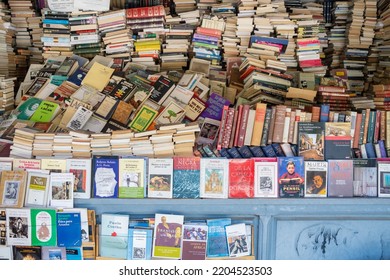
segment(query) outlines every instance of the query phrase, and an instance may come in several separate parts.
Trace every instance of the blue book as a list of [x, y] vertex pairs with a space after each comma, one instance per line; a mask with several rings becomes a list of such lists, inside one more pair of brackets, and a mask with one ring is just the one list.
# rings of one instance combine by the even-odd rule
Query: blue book
[[66, 260], [83, 260], [83, 254], [82, 247], [70, 247], [66, 248]]
[[173, 198], [180, 198], [195, 199], [200, 197], [200, 157], [173, 157]]
[[384, 140], [380, 140], [378, 141], [380, 152], [380, 156], [381, 158], [385, 158], [389, 157], [387, 155], [387, 153]]
[[237, 149], [240, 154], [242, 158], [252, 158], [254, 156], [248, 146], [240, 146], [242, 147], [238, 147]]
[[87, 73], [87, 72], [80, 68], [79, 67], [68, 79], [68, 81], [71, 82], [76, 85], [81, 86], [81, 83], [82, 81], [85, 77]]
[[127, 259], [132, 260], [150, 260], [152, 255], [153, 235], [153, 228], [130, 228], [128, 235], [128, 246]]
[[69, 21], [67, 20], [63, 20], [55, 19], [57, 20], [51, 19], [45, 19], [41, 22], [44, 24], [61, 24], [68, 25], [69, 23]]
[[93, 197], [98, 198], [118, 198], [119, 188], [118, 182], [119, 180], [119, 158], [116, 156], [94, 156], [92, 160], [93, 176]]
[[236, 147], [232, 147], [231, 149], [230, 147], [227, 151], [230, 156], [230, 158], [242, 158], [242, 157], [237, 148]]
[[208, 219], [207, 222], [208, 227], [207, 246], [207, 257], [225, 257], [229, 256], [228, 246], [226, 234], [225, 226], [231, 225], [231, 218], [222, 218], [220, 219]]
[[271, 146], [274, 150], [277, 157], [282, 157], [286, 156], [281, 147], [280, 143], [274, 143], [272, 144], [271, 145]]
[[68, 212], [57, 212], [57, 247], [82, 247], [81, 228], [81, 218], [79, 212], [66, 213]]
[[299, 150], [298, 149], [298, 145], [296, 144], [292, 144], [290, 145], [293, 152], [295, 156], [298, 156]]
[[328, 104], [321, 104], [320, 107], [320, 122], [328, 122], [329, 120], [330, 105]]
[[226, 148], [222, 148], [219, 152], [222, 157], [231, 158], [230, 154], [228, 153]]
[[271, 143], [270, 145], [262, 146], [261, 147], [266, 157], [277, 157], [277, 156], [273, 148], [272, 149]]
[[263, 151], [260, 146], [249, 146], [249, 148], [254, 157], [266, 157]]
[[367, 156], [367, 158], [377, 158], [376, 151], [375, 153], [375, 148], [373, 143], [370, 142], [365, 144], [365, 148]]

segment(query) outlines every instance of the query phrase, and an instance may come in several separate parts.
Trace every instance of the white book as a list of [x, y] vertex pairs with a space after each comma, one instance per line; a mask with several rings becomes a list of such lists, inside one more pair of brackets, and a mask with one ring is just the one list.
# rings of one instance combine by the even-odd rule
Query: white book
[[74, 174], [74, 198], [89, 199], [91, 196], [91, 176], [92, 172], [91, 167], [92, 163], [91, 159], [76, 159], [72, 158], [70, 159], [66, 159], [66, 171]]
[[229, 256], [232, 257], [248, 256], [250, 253], [248, 247], [247, 237], [246, 232], [246, 226], [244, 223], [241, 223], [237, 224], [229, 225], [225, 226], [227, 241], [228, 242]]
[[103, 213], [101, 216], [100, 237], [99, 252], [101, 257], [110, 257], [123, 259], [127, 258], [129, 218], [129, 215], [115, 214], [111, 214]]
[[200, 198], [228, 198], [228, 194], [229, 166], [229, 160], [225, 158], [201, 158], [200, 169], [200, 175], [201, 179], [200, 186]]
[[0, 157], [0, 172], [3, 171], [8, 170], [8, 171], [12, 170], [13, 162], [13, 158]]
[[6, 211], [6, 221], [8, 226], [7, 229], [7, 246], [20, 245], [31, 246], [31, 222], [30, 209], [26, 208], [15, 209], [7, 208]]
[[251, 141], [254, 127], [255, 118], [256, 114], [256, 110], [254, 109], [250, 109], [249, 112], [248, 117], [247, 124], [244, 141], [244, 145], [248, 145], [247, 146], [251, 145]]
[[268, 159], [260, 160], [262, 159], [255, 159], [254, 168], [255, 168], [254, 177], [255, 175], [254, 186], [254, 190], [255, 192], [254, 197], [277, 197], [278, 195], [277, 172], [278, 168], [277, 161], [271, 161]]
[[73, 130], [78, 130], [83, 128], [83, 127], [91, 117], [93, 114], [94, 113], [90, 110], [82, 106], [80, 106], [75, 113], [69, 122], [66, 127]]
[[305, 197], [327, 197], [327, 182], [328, 162], [324, 161], [305, 161], [305, 179], [306, 177], [305, 184]]
[[288, 143], [288, 139], [290, 123], [291, 113], [291, 108], [287, 107], [286, 110], [286, 114], [284, 126], [282, 141], [282, 143]]
[[42, 158], [41, 161], [41, 169], [48, 170], [51, 172], [58, 173], [65, 172], [66, 170], [66, 161], [65, 159], [49, 158]]
[[28, 172], [27, 182], [26, 189], [26, 194], [24, 206], [29, 207], [47, 207], [48, 197], [49, 192], [50, 176], [49, 171], [45, 172], [36, 172], [33, 170], [30, 172]]
[[148, 185], [148, 197], [153, 198], [172, 198], [173, 194], [173, 190], [172, 186], [173, 182], [173, 158], [150, 158], [148, 164], [149, 168]]
[[65, 208], [67, 209], [63, 209], [62, 212], [71, 213], [80, 213], [81, 227], [81, 238], [82, 242], [87, 242], [89, 241], [89, 237], [88, 214], [88, 209], [86, 208]]
[[48, 206], [52, 207], [65, 208], [73, 208], [73, 199], [74, 177], [74, 173], [52, 173], [50, 176], [49, 197], [48, 202]]

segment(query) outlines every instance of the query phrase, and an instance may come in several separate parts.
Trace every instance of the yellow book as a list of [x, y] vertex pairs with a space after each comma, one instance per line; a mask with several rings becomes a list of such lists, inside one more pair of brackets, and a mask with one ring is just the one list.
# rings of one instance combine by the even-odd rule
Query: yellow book
[[98, 90], [98, 91], [102, 91], [108, 83], [115, 69], [107, 67], [97, 62], [95, 62], [86, 75], [82, 82], [82, 85], [88, 85]]

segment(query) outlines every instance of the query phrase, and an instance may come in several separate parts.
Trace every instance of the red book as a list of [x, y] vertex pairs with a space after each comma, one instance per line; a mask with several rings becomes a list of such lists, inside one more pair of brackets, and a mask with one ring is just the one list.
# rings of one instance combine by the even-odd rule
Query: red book
[[254, 197], [254, 161], [251, 157], [250, 159], [229, 159], [229, 198], [250, 198]]
[[233, 108], [229, 108], [228, 112], [228, 116], [226, 122], [225, 129], [222, 141], [222, 148], [227, 148], [229, 147], [230, 137], [231, 137], [233, 124], [235, 112], [236, 110]]
[[221, 150], [222, 149], [222, 145], [223, 137], [225, 132], [227, 119], [228, 115], [229, 106], [225, 105], [224, 105], [222, 114], [220, 130], [219, 131], [217, 143], [217, 150]]
[[244, 104], [242, 108], [242, 112], [238, 128], [238, 135], [237, 144], [236, 146], [240, 147], [244, 146], [245, 137], [248, 121], [248, 119], [250, 107], [248, 104]]
[[196, 32], [196, 33], [209, 36], [213, 36], [216, 37], [221, 38], [222, 32], [220, 30], [211, 28], [201, 27], [197, 27]]
[[234, 135], [234, 139], [233, 146], [237, 146], [239, 134], [240, 129], [240, 125], [242, 113], [243, 105], [239, 105], [237, 109], [237, 119], [235, 125]]
[[233, 121], [232, 126], [231, 133], [229, 141], [229, 146], [227, 147], [232, 148], [234, 146], [234, 142], [235, 138], [237, 123], [239, 112], [239, 111], [237, 108], [234, 112]]
[[319, 59], [314, 59], [312, 60], [308, 60], [300, 61], [299, 64], [301, 67], [312, 67], [323, 66], [321, 60]]
[[165, 16], [165, 10], [163, 5], [158, 5], [160, 6], [146, 7], [132, 8], [126, 9], [126, 18], [149, 18], [156, 17]]
[[359, 148], [359, 137], [361, 128], [362, 118], [362, 113], [358, 113], [356, 117], [355, 129], [353, 137], [352, 148]]

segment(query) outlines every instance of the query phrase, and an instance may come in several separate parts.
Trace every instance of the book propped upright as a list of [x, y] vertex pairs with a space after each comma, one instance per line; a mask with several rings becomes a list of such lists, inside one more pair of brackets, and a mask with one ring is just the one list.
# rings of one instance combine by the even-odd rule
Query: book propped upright
[[57, 212], [57, 245], [60, 247], [82, 247], [81, 230], [81, 222], [80, 213], [73, 213]]
[[119, 189], [118, 184], [118, 174], [119, 158], [116, 156], [94, 156], [92, 160], [93, 176], [93, 196], [96, 198], [117, 198]]
[[208, 233], [208, 237], [207, 256], [208, 258], [225, 257], [229, 256], [228, 246], [225, 227], [232, 224], [231, 218], [223, 218], [219, 219], [207, 219]]
[[127, 258], [128, 245], [129, 221], [129, 216], [120, 214], [110, 214], [104, 213], [101, 218], [100, 239], [100, 257], [107, 257], [123, 259]]
[[254, 198], [254, 160], [250, 158], [246, 159], [229, 159], [229, 198]]
[[173, 198], [188, 198], [195, 199], [200, 197], [200, 187], [199, 189], [200, 181], [200, 157], [173, 157]]

